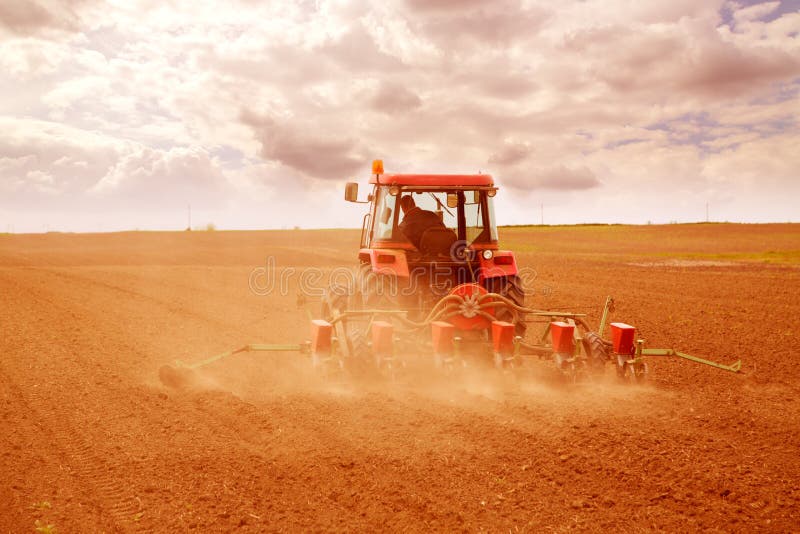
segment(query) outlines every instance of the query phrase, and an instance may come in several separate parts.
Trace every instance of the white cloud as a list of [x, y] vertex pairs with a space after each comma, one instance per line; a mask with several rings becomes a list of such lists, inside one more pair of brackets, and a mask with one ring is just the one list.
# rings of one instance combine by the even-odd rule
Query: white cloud
[[570, 167], [563, 165], [556, 165], [547, 167], [533, 167], [522, 170], [515, 170], [507, 174], [501, 179], [501, 183], [512, 188], [526, 190], [561, 190], [568, 191], [592, 189], [599, 186], [600, 182], [592, 171], [585, 166], [577, 167]]
[[410, 89], [396, 82], [382, 82], [371, 100], [372, 107], [377, 110], [389, 114], [394, 114], [408, 112], [420, 107], [422, 105], [422, 101], [418, 95]]
[[93, 133], [56, 123], [26, 119], [16, 119], [0, 118], [0, 128], [7, 133], [0, 141], [0, 189], [5, 193], [0, 198], [0, 202], [14, 209], [26, 209], [16, 196], [29, 200], [39, 192], [43, 201], [58, 202], [57, 195], [62, 194], [70, 196], [79, 195], [100, 180], [114, 163], [125, 144]]
[[737, 24], [757, 20], [775, 11], [780, 5], [780, 1], [771, 1], [744, 7], [734, 1], [731, 6], [734, 10], [734, 19]]
[[309, 177], [324, 179], [341, 179], [355, 173], [362, 165], [368, 155], [361, 145], [353, 138], [333, 135], [315, 129], [278, 121], [269, 117], [259, 117], [245, 110], [243, 120], [254, 129], [255, 134], [261, 145], [261, 154], [264, 159], [282, 164]]
[[202, 147], [174, 148], [167, 151], [154, 150], [146, 147], [130, 147], [101, 180], [89, 189], [88, 194], [106, 202], [110, 200], [116, 203], [140, 206], [144, 210], [149, 211], [191, 203], [203, 208], [216, 207], [225, 203], [227, 180], [217, 161]]
[[[800, 15], [772, 2], [749, 5], [727, 2], [596, 0], [552, 3], [532, 0], [485, 3], [396, 1], [240, 2], [226, 9], [213, 2], [192, 2], [191, 9], [156, 1], [104, 3], [37, 0], [0, 9], [0, 188], [3, 208], [51, 210], [58, 202], [102, 211], [104, 205], [130, 208], [130, 221], [146, 210], [154, 222], [188, 196], [216, 211], [220, 227], [261, 221], [266, 226], [359, 224], [337, 189], [344, 180], [368, 173], [370, 160], [381, 156], [393, 172], [490, 172], [515, 190], [499, 221], [522, 222], [528, 211], [510, 207], [536, 196], [581, 217], [655, 217], [646, 210], [647, 198], [670, 221], [669, 211], [691, 203], [691, 198], [725, 189], [730, 199], [751, 194], [760, 172], [762, 182], [792, 188], [793, 143], [799, 136], [797, 96], [800, 88]], [[762, 208], [744, 205], [742, 219], [765, 217]], [[602, 208], [638, 200], [640, 211]], [[573, 209], [590, 194], [596, 209]], [[277, 198], [281, 205], [265, 212], [260, 202]]]
[[528, 159], [532, 154], [533, 150], [529, 143], [519, 142], [513, 142], [506, 141], [498, 152], [493, 153], [488, 159], [488, 163], [501, 166], [514, 165], [518, 164]]
[[800, 186], [800, 136], [795, 132], [764, 138], [742, 137], [722, 150], [709, 155], [704, 161], [703, 175], [717, 182], [723, 182], [731, 186], [745, 186], [749, 188], [763, 188], [781, 195], [782, 187], [787, 186], [796, 191]]
[[[19, 2], [13, 1], [0, 3], [0, 30], [13, 34], [22, 35], [30, 35], [38, 33], [55, 32], [71, 32], [78, 31], [81, 21], [79, 16], [76, 12], [72, 2], [55, 0], [28, 0]], [[84, 2], [73, 2], [78, 5]]]

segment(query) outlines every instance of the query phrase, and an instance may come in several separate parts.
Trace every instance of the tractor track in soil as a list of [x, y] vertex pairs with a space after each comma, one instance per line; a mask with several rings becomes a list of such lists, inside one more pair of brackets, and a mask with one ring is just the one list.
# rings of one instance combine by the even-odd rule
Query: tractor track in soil
[[[46, 346], [49, 353], [48, 363], [57, 363], [57, 377], [52, 374], [51, 368], [5, 369], [0, 368], [6, 386], [28, 416], [35, 421], [38, 429], [35, 441], [53, 446], [58, 452], [59, 468], [67, 473], [75, 486], [80, 488], [79, 506], [88, 505], [101, 520], [101, 524], [114, 530], [129, 530], [131, 521], [139, 508], [134, 497], [117, 475], [128, 467], [115, 455], [105, 455], [98, 451], [98, 440], [89, 435], [92, 425], [78, 419], [77, 414], [86, 416], [85, 407], [73, 393], [86, 389], [84, 381], [79, 379], [91, 363], [77, 353], [69, 351], [63, 341], [68, 338], [61, 332], [59, 320], [54, 318], [70, 313], [70, 309], [62, 304], [46, 298], [34, 287], [14, 288], [24, 291], [25, 299], [37, 310], [46, 310], [48, 315], [24, 315], [20, 312], [12, 318], [19, 323], [5, 326], [16, 333], [22, 332], [21, 345], [27, 349], [41, 350]], [[25, 329], [48, 318], [49, 328], [26, 333]], [[13, 354], [3, 364], [26, 361], [21, 354]], [[36, 340], [40, 345], [24, 346], [23, 341]], [[4, 282], [3, 286], [8, 298], [10, 284]], [[21, 376], [28, 379], [24, 382], [14, 380]]]
[[[463, 377], [409, 376], [392, 383], [325, 383], [308, 375], [296, 355], [243, 355], [209, 366], [196, 387], [176, 392], [157, 383], [157, 368], [178, 358], [191, 362], [251, 342], [296, 342], [308, 336], [304, 314], [294, 306], [294, 290], [262, 298], [248, 293], [247, 275], [261, 260], [264, 243], [272, 243], [281, 267], [310, 263], [294, 232], [240, 234], [220, 232], [216, 235], [0, 236], [0, 424], [0, 476], [9, 481], [0, 496], [8, 505], [0, 514], [0, 532], [33, 531], [36, 519], [65, 531], [146, 531], [383, 530], [792, 531], [800, 522], [800, 401], [790, 333], [799, 312], [800, 277], [795, 269], [716, 266], [649, 268], [577, 254], [567, 265], [561, 255], [521, 255], [520, 262], [537, 267], [537, 284], [551, 284], [554, 294], [532, 296], [537, 307], [574, 302], [599, 304], [608, 292], [618, 298], [618, 318], [642, 325], [652, 342], [726, 360], [742, 357], [747, 375], [737, 376], [674, 360], [653, 361], [653, 383], [644, 387], [621, 387], [612, 381], [563, 389], [535, 377], [509, 383], [472, 372]], [[247, 252], [245, 261], [214, 264], [233, 244]], [[135, 242], [137, 258], [105, 249]], [[320, 244], [336, 234], [305, 232], [307, 242]], [[563, 229], [579, 248], [581, 229]], [[730, 227], [737, 244], [736, 232], [758, 232], [759, 227]], [[637, 229], [658, 234], [684, 228]], [[754, 312], [761, 314], [758, 329], [752, 329]], [[88, 247], [83, 251], [64, 245], [76, 242]], [[765, 351], [769, 339], [781, 340]]]
[[185, 319], [198, 320], [208, 323], [212, 327], [228, 329], [240, 329], [238, 324], [227, 321], [221, 321], [209, 316], [203, 315], [192, 310], [185, 304], [176, 304], [162, 298], [138, 291], [135, 291], [123, 286], [93, 279], [89, 275], [81, 276], [74, 273], [63, 272], [50, 268], [36, 270], [70, 282], [76, 282], [83, 285], [93, 286], [99, 289], [106, 289], [119, 294], [110, 296], [115, 299], [126, 296], [161, 307], [172, 314], [180, 316]]

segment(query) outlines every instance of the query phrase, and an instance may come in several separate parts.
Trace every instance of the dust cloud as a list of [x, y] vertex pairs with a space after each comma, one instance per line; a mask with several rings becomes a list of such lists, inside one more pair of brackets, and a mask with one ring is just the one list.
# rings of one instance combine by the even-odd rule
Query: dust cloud
[[253, 354], [241, 355], [197, 369], [175, 366], [164, 366], [158, 371], [161, 384], [171, 390], [186, 392], [212, 390], [229, 392], [247, 402], [265, 402], [295, 396], [355, 398], [378, 395], [405, 401], [426, 400], [464, 408], [479, 406], [508, 404], [595, 411], [610, 409], [621, 411], [645, 400], [650, 404], [659, 400], [664, 401], [669, 394], [650, 385], [621, 383], [609, 364], [601, 376], [583, 376], [574, 382], [568, 380], [547, 360], [528, 360], [515, 369], [499, 370], [479, 358], [465, 358], [449, 368], [436, 368], [431, 352], [416, 352], [399, 356], [392, 371], [380, 370], [369, 364], [356, 369], [341, 368], [336, 365], [327, 370], [314, 369], [308, 356], [291, 353], [263, 355]]

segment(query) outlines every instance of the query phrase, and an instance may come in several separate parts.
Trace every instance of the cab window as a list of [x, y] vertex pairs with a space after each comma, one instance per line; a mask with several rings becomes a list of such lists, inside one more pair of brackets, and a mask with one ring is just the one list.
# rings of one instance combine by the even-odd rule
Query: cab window
[[392, 238], [393, 224], [395, 217], [395, 211], [397, 203], [397, 197], [390, 195], [387, 187], [379, 187], [377, 193], [375, 216], [375, 224], [374, 239], [381, 240], [388, 240]]

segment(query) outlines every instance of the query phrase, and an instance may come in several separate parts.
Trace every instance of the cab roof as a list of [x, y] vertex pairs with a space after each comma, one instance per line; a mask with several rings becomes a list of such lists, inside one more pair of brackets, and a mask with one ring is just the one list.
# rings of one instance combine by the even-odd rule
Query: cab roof
[[487, 174], [464, 175], [452, 174], [382, 174], [380, 175], [372, 175], [369, 183], [373, 184], [388, 185], [396, 184], [403, 186], [424, 186], [429, 187], [434, 186], [494, 186], [493, 178]]

